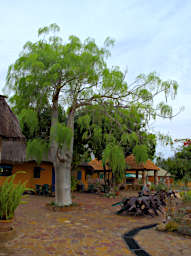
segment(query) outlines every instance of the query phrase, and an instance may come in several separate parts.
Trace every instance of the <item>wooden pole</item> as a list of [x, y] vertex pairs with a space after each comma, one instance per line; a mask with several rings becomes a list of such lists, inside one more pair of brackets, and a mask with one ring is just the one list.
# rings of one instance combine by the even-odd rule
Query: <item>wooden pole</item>
[[154, 170], [154, 184], [157, 185], [158, 185], [158, 171], [156, 170]]
[[146, 183], [146, 175], [145, 171], [142, 171], [142, 182], [144, 186]]
[[138, 170], [136, 170], [136, 178], [134, 184], [138, 184]]

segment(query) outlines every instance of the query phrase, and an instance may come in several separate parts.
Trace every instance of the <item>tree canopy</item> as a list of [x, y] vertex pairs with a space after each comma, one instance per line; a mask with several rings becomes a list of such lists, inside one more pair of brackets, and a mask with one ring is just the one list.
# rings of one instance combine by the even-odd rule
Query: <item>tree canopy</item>
[[[110, 48], [114, 42], [110, 38], [106, 38], [103, 47], [99, 47], [96, 43], [94, 39], [88, 38], [83, 42], [77, 37], [72, 35], [65, 41], [60, 37], [56, 35], [61, 29], [55, 24], [51, 24], [50, 26], [39, 29], [38, 32], [39, 40], [35, 42], [27, 42], [24, 46], [22, 51], [19, 57], [14, 64], [10, 66], [7, 75], [6, 86], [15, 93], [11, 100], [16, 112], [20, 114], [20, 118], [28, 128], [32, 124], [37, 127], [39, 127], [40, 116], [46, 112], [45, 110], [50, 108], [51, 116], [51, 126], [49, 140], [51, 153], [56, 172], [56, 203], [60, 205], [71, 204], [70, 185], [71, 180], [70, 175], [73, 152], [73, 145], [75, 133], [74, 126], [74, 121], [78, 111], [87, 108], [89, 112], [94, 112], [98, 115], [104, 115], [104, 122], [102, 129], [97, 125], [88, 129], [93, 116], [81, 116], [77, 121], [80, 126], [87, 129], [83, 135], [83, 137], [89, 136], [89, 132], [93, 132], [98, 144], [102, 141], [101, 136], [105, 138], [105, 156], [108, 148], [112, 145], [114, 149], [123, 152], [122, 144], [127, 145], [127, 140], [138, 161], [146, 161], [148, 157], [148, 142], [153, 143], [153, 135], [146, 134], [145, 130], [151, 118], [154, 119], [158, 116], [166, 118], [173, 118], [172, 108], [167, 104], [167, 100], [170, 95], [173, 99], [176, 94], [178, 85], [174, 80], [164, 81], [154, 72], [147, 75], [142, 74], [136, 77], [135, 81], [131, 83], [127, 83], [126, 78], [126, 73], [122, 72], [119, 67], [108, 68], [106, 60], [110, 55]], [[59, 104], [65, 111], [65, 123], [59, 124], [58, 114], [59, 112]], [[109, 131], [112, 130], [112, 122], [118, 126], [120, 136], [115, 136]], [[163, 94], [165, 100], [156, 104], [155, 99], [159, 94]], [[32, 112], [36, 112], [37, 117], [33, 114], [28, 118]], [[111, 123], [109, 128], [107, 124], [109, 119]], [[39, 129], [34, 127], [32, 131], [35, 135], [35, 129]], [[26, 125], [27, 119], [31, 124]], [[63, 136], [63, 134], [69, 134], [69, 136]], [[112, 163], [115, 167], [117, 163]], [[30, 122], [32, 118], [34, 122]]]
[[191, 143], [184, 142], [184, 143], [175, 153], [173, 157], [170, 157], [166, 159], [160, 158], [158, 158], [157, 163], [160, 166], [165, 169], [174, 176], [176, 180], [191, 180]]

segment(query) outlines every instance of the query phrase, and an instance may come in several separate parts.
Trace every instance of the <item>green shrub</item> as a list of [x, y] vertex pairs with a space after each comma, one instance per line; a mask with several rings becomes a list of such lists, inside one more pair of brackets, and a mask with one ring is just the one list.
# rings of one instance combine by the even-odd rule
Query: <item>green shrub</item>
[[150, 190], [154, 190], [158, 192], [158, 191], [165, 190], [163, 191], [168, 191], [168, 189], [167, 185], [163, 183], [158, 183], [160, 184], [156, 185], [152, 183], [150, 189]]
[[22, 198], [22, 196], [25, 190], [31, 190], [25, 187], [26, 183], [27, 182], [23, 183], [19, 182], [18, 184], [14, 184], [13, 182], [15, 178], [16, 174], [15, 174], [10, 177], [6, 178], [6, 179], [2, 186], [0, 186], [0, 220], [6, 220], [11, 219], [14, 217], [14, 213], [16, 209], [21, 202]]
[[180, 194], [181, 198], [185, 201], [191, 201], [191, 190], [189, 191], [184, 191], [180, 192]]
[[154, 183], [151, 183], [150, 188], [151, 191], [156, 189], [154, 188], [156, 187]]
[[78, 180], [73, 176], [71, 176], [71, 191], [74, 192], [77, 188]]
[[167, 223], [165, 227], [166, 230], [171, 232], [179, 230], [178, 229], [178, 225], [175, 221], [171, 221]]
[[142, 179], [138, 179], [138, 185], [143, 185], [143, 183]]

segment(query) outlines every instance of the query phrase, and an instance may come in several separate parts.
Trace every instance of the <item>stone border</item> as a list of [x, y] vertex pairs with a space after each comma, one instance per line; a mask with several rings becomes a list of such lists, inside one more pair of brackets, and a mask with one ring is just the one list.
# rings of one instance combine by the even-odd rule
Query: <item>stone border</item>
[[59, 207], [55, 205], [53, 205], [49, 203], [47, 203], [46, 205], [46, 209], [47, 208], [52, 211], [55, 212], [68, 212], [76, 210], [80, 210], [82, 205], [83, 204], [77, 203], [78, 204], [74, 203], [73, 205], [67, 206]]
[[126, 233], [122, 236], [126, 243], [128, 247], [135, 255], [140, 256], [151, 256], [150, 254], [146, 252], [143, 248], [142, 249], [133, 237], [140, 231], [145, 229], [149, 229], [154, 227], [158, 225], [158, 223], [156, 223], [154, 224], [148, 225], [133, 229], [130, 231]]

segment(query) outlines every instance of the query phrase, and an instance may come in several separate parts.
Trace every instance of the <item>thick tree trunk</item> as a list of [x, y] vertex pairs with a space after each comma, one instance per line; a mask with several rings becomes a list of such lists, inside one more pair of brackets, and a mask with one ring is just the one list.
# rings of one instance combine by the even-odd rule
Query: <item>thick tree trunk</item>
[[[71, 161], [72, 161], [71, 157], [65, 157], [69, 155], [72, 156], [73, 150], [73, 137], [71, 143], [71, 144], [69, 149], [65, 148], [64, 147], [61, 153], [61, 159], [63, 156], [63, 161], [60, 161], [57, 157], [58, 144], [54, 141], [51, 142], [51, 156], [55, 170], [55, 203], [59, 206], [63, 206], [70, 205], [72, 204], [71, 193]], [[58, 121], [58, 95], [56, 95], [53, 99], [52, 115], [51, 122], [51, 127], [55, 125]], [[68, 124], [70, 121], [71, 125], [66, 125], [74, 130], [72, 125], [74, 122], [73, 117], [74, 119], [73, 113], [72, 111], [72, 116], [70, 113], [69, 117]]]
[[[63, 150], [63, 161], [58, 161], [57, 159], [56, 166], [56, 170], [55, 174], [56, 180], [56, 204], [59, 206], [67, 206], [72, 204], [71, 189], [71, 169], [73, 150], [73, 139], [74, 137], [72, 135], [71, 143], [69, 148], [65, 147]], [[74, 111], [72, 110], [69, 115], [68, 121], [67, 123], [67, 127], [71, 128], [74, 133]]]
[[56, 168], [55, 176], [56, 188], [55, 193], [56, 191], [56, 205], [61, 206], [71, 205], [72, 204], [71, 193], [71, 172], [70, 168], [72, 163], [67, 161], [63, 163], [62, 162], [58, 162]]

